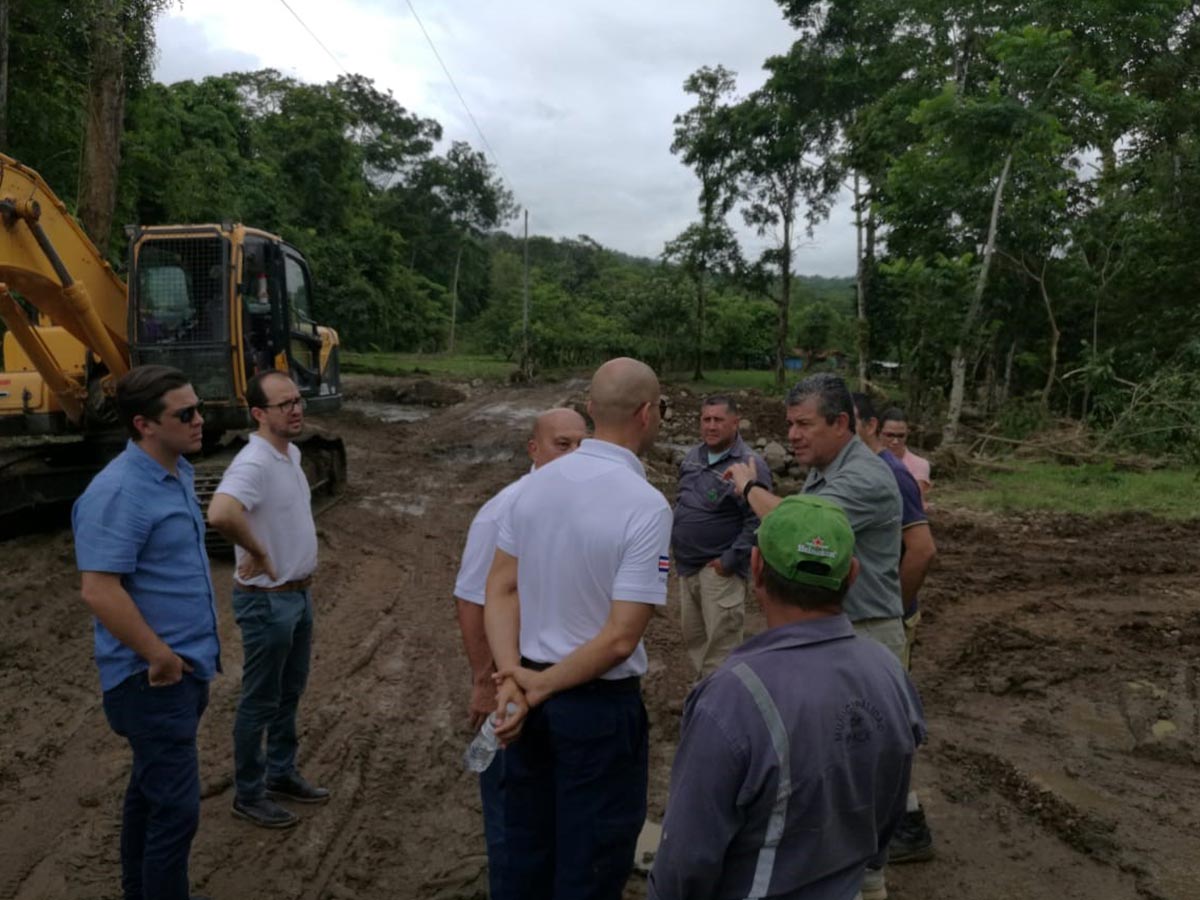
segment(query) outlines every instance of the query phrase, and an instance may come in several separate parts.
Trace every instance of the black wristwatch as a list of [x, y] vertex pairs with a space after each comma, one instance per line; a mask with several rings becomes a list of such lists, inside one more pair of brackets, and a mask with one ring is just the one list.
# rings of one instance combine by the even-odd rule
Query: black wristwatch
[[743, 499], [747, 502], [749, 502], [749, 494], [751, 490], [756, 487], [769, 491], [769, 486], [759, 480], [755, 480], [747, 483], [743, 490]]

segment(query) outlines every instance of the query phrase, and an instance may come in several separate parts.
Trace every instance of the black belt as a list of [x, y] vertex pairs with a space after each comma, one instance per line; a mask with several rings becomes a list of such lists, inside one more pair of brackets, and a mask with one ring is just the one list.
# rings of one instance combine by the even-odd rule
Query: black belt
[[[633, 675], [618, 679], [606, 679], [598, 678], [576, 686], [569, 690], [581, 690], [619, 693], [640, 692], [640, 676]], [[535, 671], [544, 671], [556, 664], [552, 663], [534, 661], [522, 656], [520, 662], [522, 667]]]
[[235, 589], [240, 591], [256, 593], [298, 592], [309, 588], [313, 582], [313, 576], [309, 575], [304, 578], [279, 584], [279, 585], [266, 587], [262, 586], [245, 584], [235, 581]]

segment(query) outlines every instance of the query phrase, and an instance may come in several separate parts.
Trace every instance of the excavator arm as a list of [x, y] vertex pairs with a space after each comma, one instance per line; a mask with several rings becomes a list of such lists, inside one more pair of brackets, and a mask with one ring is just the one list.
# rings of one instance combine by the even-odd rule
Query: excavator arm
[[[116, 378], [128, 370], [130, 354], [126, 336], [128, 308], [126, 287], [60, 201], [36, 172], [0, 153], [0, 315], [16, 343], [56, 397], [68, 418], [79, 424], [88, 388], [77, 362], [82, 348], [88, 349]], [[47, 320], [67, 333], [50, 340], [53, 329], [35, 328], [9, 293], [14, 289]]]

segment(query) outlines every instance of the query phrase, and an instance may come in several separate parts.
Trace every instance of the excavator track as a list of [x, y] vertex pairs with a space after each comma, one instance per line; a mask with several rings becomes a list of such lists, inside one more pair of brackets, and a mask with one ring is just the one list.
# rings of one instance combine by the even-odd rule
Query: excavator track
[[[106, 440], [65, 438], [57, 440], [12, 439], [0, 442], [0, 540], [36, 532], [56, 529], [69, 525], [71, 506], [95, 475], [124, 447], [124, 440], [114, 438]], [[346, 475], [346, 454], [342, 438], [314, 427], [295, 441], [302, 454], [302, 464], [311, 488], [314, 515], [331, 506], [344, 486]], [[196, 494], [205, 512], [224, 471], [246, 441], [245, 435], [234, 435], [210, 453], [193, 458]], [[228, 555], [233, 551], [228, 542], [210, 527], [206, 533], [206, 543], [211, 554]]]

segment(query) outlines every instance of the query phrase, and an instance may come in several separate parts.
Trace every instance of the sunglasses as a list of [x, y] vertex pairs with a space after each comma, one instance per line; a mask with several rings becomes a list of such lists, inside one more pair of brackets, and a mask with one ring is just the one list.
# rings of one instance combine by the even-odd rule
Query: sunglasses
[[192, 423], [196, 416], [203, 414], [204, 406], [202, 401], [195, 404], [165, 413], [175, 418], [182, 424], [188, 424]]

